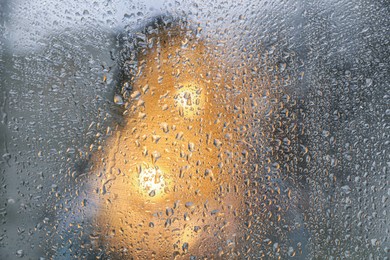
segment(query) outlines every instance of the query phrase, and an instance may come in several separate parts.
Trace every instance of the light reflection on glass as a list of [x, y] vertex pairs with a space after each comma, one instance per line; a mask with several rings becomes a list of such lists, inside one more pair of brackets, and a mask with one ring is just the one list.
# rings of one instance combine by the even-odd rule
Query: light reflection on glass
[[139, 183], [141, 187], [149, 196], [153, 197], [161, 194], [163, 190], [165, 185], [163, 173], [158, 167], [152, 168], [154, 167], [145, 167], [139, 166], [139, 172], [140, 170], [139, 177]]
[[[232, 94], [215, 91], [226, 80], [219, 74], [214, 77], [212, 71], [216, 66], [217, 61], [210, 58], [204, 43], [194, 38], [189, 38], [176, 28], [176, 35], [163, 32], [149, 36], [156, 44], [138, 57], [142, 68], [133, 83], [132, 99], [128, 104], [127, 124], [117, 130], [116, 137], [109, 140], [104, 156], [109, 163], [106, 167], [106, 178], [113, 180], [106, 185], [107, 193], [102, 196], [101, 213], [98, 219], [104, 238], [102, 242], [116, 252], [125, 250], [131, 257], [148, 258], [155, 258], [179, 256], [188, 257], [187, 253], [200, 256], [234, 256], [240, 233], [240, 218], [242, 218], [243, 202], [241, 173], [245, 171], [247, 158], [242, 155], [243, 143], [239, 141], [241, 133], [236, 130], [245, 120], [229, 104]], [[183, 38], [187, 44], [183, 48]]]

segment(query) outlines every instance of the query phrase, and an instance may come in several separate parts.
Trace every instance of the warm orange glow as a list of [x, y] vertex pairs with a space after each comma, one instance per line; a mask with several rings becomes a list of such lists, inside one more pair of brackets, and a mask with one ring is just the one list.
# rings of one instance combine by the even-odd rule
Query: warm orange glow
[[166, 258], [183, 255], [186, 260], [189, 253], [201, 256], [217, 255], [221, 247], [226, 255], [235, 248], [235, 242], [239, 234], [239, 219], [241, 215], [243, 196], [241, 192], [241, 172], [245, 166], [242, 160], [242, 145], [240, 132], [236, 130], [238, 126], [243, 124], [241, 117], [232, 111], [227, 93], [215, 90], [225, 83], [220, 75], [213, 79], [210, 68], [217, 68], [216, 61], [210, 58], [206, 48], [202, 42], [189, 44], [183, 49], [181, 36], [170, 38], [166, 34], [157, 35], [158, 45], [139, 58], [142, 67], [139, 75], [134, 82], [134, 88], [126, 125], [117, 130], [116, 137], [109, 140], [105, 155], [106, 183], [107, 192], [102, 196], [101, 213], [99, 220], [102, 232], [105, 236], [104, 243], [117, 250], [126, 248], [127, 255], [137, 259]]

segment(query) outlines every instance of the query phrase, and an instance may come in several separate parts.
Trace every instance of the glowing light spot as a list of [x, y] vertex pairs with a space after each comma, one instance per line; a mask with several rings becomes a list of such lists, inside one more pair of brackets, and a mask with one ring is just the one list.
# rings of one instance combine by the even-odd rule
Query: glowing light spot
[[162, 171], [156, 167], [146, 167], [142, 168], [142, 166], [139, 174], [139, 178], [140, 186], [144, 192], [146, 192], [149, 196], [153, 197], [162, 193], [163, 189], [164, 189], [165, 183]]
[[199, 115], [200, 111], [202, 110], [204, 105], [202, 88], [196, 84], [190, 83], [186, 84], [184, 84], [179, 87], [176, 93], [175, 98], [175, 102], [178, 107], [182, 111], [183, 115]]

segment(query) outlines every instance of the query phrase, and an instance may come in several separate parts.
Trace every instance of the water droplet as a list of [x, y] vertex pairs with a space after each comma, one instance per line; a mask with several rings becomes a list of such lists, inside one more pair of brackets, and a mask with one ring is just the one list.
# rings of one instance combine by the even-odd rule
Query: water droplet
[[118, 105], [123, 105], [124, 103], [122, 97], [119, 95], [115, 95], [114, 98], [114, 103]]
[[222, 146], [222, 142], [218, 139], [214, 139], [214, 145], [218, 148], [220, 148]]
[[194, 207], [194, 203], [192, 202], [186, 202], [185, 205], [186, 208], [193, 208]]
[[24, 251], [20, 249], [21, 250], [17, 250], [16, 255], [17, 257], [21, 257], [20, 258], [24, 256]]

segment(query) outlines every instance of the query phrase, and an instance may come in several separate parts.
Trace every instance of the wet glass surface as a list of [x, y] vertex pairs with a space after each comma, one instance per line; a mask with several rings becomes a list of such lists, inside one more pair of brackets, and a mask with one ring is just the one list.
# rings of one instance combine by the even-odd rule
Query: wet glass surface
[[389, 61], [389, 4], [385, 1], [145, 1], [17, 1], [0, 1], [0, 224], [0, 259], [354, 259], [387, 259], [389, 254], [389, 120], [390, 116]]

